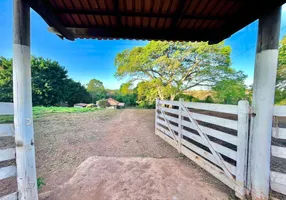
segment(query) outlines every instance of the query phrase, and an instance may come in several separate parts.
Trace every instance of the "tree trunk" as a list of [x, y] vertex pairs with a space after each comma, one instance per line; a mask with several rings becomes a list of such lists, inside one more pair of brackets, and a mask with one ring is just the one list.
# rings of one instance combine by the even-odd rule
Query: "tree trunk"
[[[175, 99], [176, 95], [171, 95], [170, 98], [171, 102], [172, 101]], [[172, 105], [169, 105], [169, 108], [172, 108]]]

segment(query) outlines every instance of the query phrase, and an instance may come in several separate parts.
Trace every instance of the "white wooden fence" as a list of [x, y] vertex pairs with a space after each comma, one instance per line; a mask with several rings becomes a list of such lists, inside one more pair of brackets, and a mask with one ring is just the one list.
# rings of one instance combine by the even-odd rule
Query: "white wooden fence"
[[[0, 162], [4, 162], [15, 159], [16, 155], [15, 148], [3, 148], [5, 149], [0, 149]], [[7, 166], [0, 168], [0, 181], [11, 177], [16, 176], [16, 166], [14, 165], [9, 165], [11, 166]], [[12, 124], [0, 124], [0, 139], [4, 137], [14, 137], [14, 125]], [[0, 101], [0, 116], [3, 115], [13, 115], [14, 111], [13, 110], [13, 103], [1, 103]], [[17, 198], [17, 192], [15, 192], [2, 197], [0, 197], [0, 200], [16, 200]]]
[[[283, 147], [283, 143], [286, 144], [286, 106], [275, 106], [273, 111], [274, 121], [274, 126], [272, 132], [272, 137], [276, 139], [279, 139], [274, 143], [276, 144], [271, 146], [271, 150], [272, 156], [273, 156], [280, 159], [284, 159], [284, 160], [286, 164], [286, 148], [285, 144]], [[271, 189], [275, 191], [283, 194], [286, 195], [286, 173], [282, 173], [277, 170], [278, 169], [273, 169], [273, 171], [271, 171], [270, 178], [270, 183]], [[283, 123], [279, 123], [279, 118], [281, 118], [284, 117], [284, 124], [281, 126], [285, 126], [283, 128], [279, 126]], [[284, 170], [286, 170], [286, 165], [280, 167], [284, 167]]]
[[249, 105], [247, 101], [240, 101], [238, 106], [232, 105], [225, 105], [201, 103], [197, 103], [178, 101], [170, 101], [156, 100], [156, 106], [155, 131], [157, 135], [161, 137], [171, 145], [178, 149], [178, 151], [185, 155], [196, 163], [235, 191], [238, 197], [243, 198], [245, 194], [246, 181], [247, 161], [248, 134], [249, 120]]

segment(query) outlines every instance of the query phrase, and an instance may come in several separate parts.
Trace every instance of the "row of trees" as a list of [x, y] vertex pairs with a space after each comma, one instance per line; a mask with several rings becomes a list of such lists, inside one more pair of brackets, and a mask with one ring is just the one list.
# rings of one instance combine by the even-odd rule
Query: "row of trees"
[[[123, 102], [128, 106], [153, 107], [157, 97], [164, 99], [176, 100], [183, 98], [188, 101], [202, 101], [185, 93], [187, 91], [197, 89], [207, 89], [212, 91], [211, 95], [206, 97], [203, 101], [213, 103], [237, 104], [239, 100], [244, 99], [251, 100], [251, 87], [247, 88], [244, 83], [247, 76], [241, 71], [237, 71], [231, 68], [231, 60], [230, 56], [231, 50], [230, 46], [226, 46], [223, 42], [215, 45], [209, 45], [204, 42], [156, 42], [152, 41], [143, 47], [136, 47], [130, 50], [126, 50], [118, 54], [115, 59], [115, 64], [117, 68], [115, 76], [119, 79], [129, 78], [128, 82], [121, 85], [120, 90], [109, 90], [104, 87], [102, 82], [96, 79], [92, 79], [86, 86], [67, 77], [67, 71], [57, 62], [33, 56], [31, 60], [32, 74], [32, 86], [33, 104], [46, 106], [66, 104], [70, 106], [79, 102], [94, 102], [110, 97]], [[275, 100], [277, 104], [286, 104], [286, 92], [285, 88], [286, 80], [286, 37], [283, 37], [279, 50], [279, 61]], [[0, 101], [12, 101], [12, 60], [0, 57]]]
[[[31, 60], [32, 78], [32, 87], [33, 105], [51, 106], [52, 105], [72, 105], [79, 102], [89, 102], [91, 98], [85, 87], [80, 83], [68, 78], [67, 71], [64, 67], [60, 66], [58, 62], [47, 59], [43, 59], [42, 57], [38, 57], [32, 56]], [[0, 101], [5, 102], [13, 102], [13, 91], [12, 68], [12, 59], [7, 59], [3, 57], [0, 57]]]

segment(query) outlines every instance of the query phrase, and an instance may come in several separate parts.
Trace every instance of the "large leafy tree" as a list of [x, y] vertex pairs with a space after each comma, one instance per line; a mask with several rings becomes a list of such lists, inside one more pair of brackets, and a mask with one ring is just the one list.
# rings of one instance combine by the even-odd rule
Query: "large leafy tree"
[[107, 93], [104, 87], [102, 82], [96, 79], [91, 79], [87, 85], [87, 90], [91, 96], [94, 103], [99, 100], [103, 99], [107, 97]]
[[139, 101], [144, 98], [150, 101], [154, 101], [154, 97], [158, 96], [162, 99], [169, 99], [173, 100], [179, 94], [186, 90], [200, 86], [211, 87], [220, 81], [225, 79], [232, 80], [243, 80], [247, 77], [240, 71], [238, 72], [230, 67], [230, 56], [231, 48], [221, 43], [214, 45], [209, 45], [205, 42], [157, 42], [153, 41], [142, 47], [136, 47], [131, 50], [126, 50], [120, 53], [116, 56], [115, 63], [117, 67], [116, 75], [119, 79], [125, 77], [129, 77], [131, 81], [143, 81], [143, 83], [138, 86], [138, 95]]
[[87, 103], [91, 101], [91, 97], [84, 86], [79, 82], [75, 82], [75, 81], [71, 79], [67, 79], [65, 82], [64, 86], [64, 92], [66, 101], [69, 106], [73, 106], [75, 104], [80, 102]]
[[[33, 105], [41, 105], [46, 106], [66, 104], [72, 105], [79, 102], [89, 102], [89, 95], [86, 90], [81, 84], [74, 81], [68, 78], [66, 70], [57, 62], [49, 59], [45, 59], [41, 57], [32, 56], [31, 60], [32, 78], [32, 95]], [[7, 59], [0, 56], [0, 101], [9, 102], [13, 101], [13, 94], [12, 67], [12, 59]]]
[[58, 62], [49, 59], [45, 59], [41, 57], [35, 57], [33, 56], [31, 60], [32, 76], [32, 85], [33, 101], [33, 105], [42, 105], [46, 106], [51, 105], [55, 105], [61, 102], [63, 103], [65, 100], [64, 87], [67, 80], [67, 71], [61, 66], [60, 66]]

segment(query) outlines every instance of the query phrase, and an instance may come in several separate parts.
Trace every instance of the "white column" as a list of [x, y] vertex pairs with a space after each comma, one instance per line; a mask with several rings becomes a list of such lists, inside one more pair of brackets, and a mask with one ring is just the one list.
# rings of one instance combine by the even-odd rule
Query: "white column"
[[14, 109], [15, 138], [16, 146], [17, 181], [18, 187], [18, 200], [38, 200], [37, 187], [36, 167], [35, 162], [34, 133], [33, 129], [32, 106], [31, 77], [30, 54], [30, 7], [22, 0], [14, 0], [14, 15], [13, 24], [14, 28], [13, 31], [14, 35], [13, 42], [13, 87]]
[[281, 8], [277, 8], [264, 16], [259, 20], [259, 26], [257, 47], [255, 67], [253, 91], [253, 97], [252, 106], [253, 110], [252, 123], [251, 145], [250, 160], [250, 172], [251, 190], [252, 198], [261, 200], [269, 198], [270, 159], [271, 136], [272, 122], [272, 118], [274, 99], [276, 77], [278, 57], [278, 50], [281, 15]]

